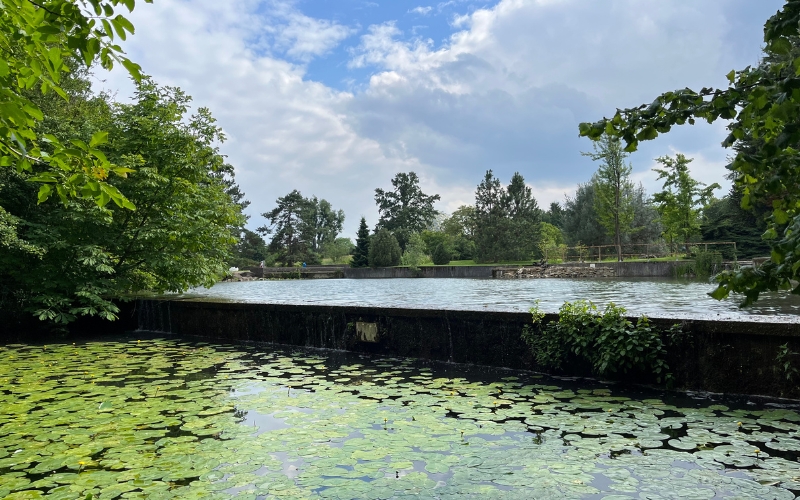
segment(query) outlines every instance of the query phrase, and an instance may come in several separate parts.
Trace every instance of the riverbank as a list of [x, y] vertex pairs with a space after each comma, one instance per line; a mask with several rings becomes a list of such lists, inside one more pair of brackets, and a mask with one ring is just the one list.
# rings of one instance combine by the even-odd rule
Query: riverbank
[[375, 279], [406, 278], [495, 278], [528, 277], [555, 278], [636, 277], [666, 278], [678, 276], [690, 261], [677, 261], [626, 262], [603, 262], [599, 263], [579, 262], [561, 264], [529, 265], [422, 266], [416, 270], [406, 267], [355, 268], [347, 266], [271, 267], [267, 268], [252, 267], [237, 273], [230, 281], [246, 281], [254, 279]]

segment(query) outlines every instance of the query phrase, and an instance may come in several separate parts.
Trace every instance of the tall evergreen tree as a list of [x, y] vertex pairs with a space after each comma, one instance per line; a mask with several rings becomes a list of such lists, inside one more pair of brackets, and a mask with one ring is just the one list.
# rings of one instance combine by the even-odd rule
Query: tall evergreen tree
[[369, 267], [370, 233], [365, 218], [362, 216], [357, 234], [356, 245], [350, 265], [355, 268], [362, 267]]
[[399, 265], [401, 261], [402, 252], [397, 240], [394, 235], [386, 229], [379, 229], [373, 236], [370, 243], [369, 254], [369, 265], [372, 267], [386, 267]]

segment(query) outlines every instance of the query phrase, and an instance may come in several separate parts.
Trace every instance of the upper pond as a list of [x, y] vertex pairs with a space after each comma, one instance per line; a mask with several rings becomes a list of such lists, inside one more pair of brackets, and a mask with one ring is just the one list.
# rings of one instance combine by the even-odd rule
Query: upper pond
[[545, 499], [793, 499], [800, 490], [800, 417], [795, 407], [749, 400], [694, 398], [653, 391], [629, 391], [596, 382], [561, 380], [524, 372], [360, 356], [343, 352], [245, 348], [165, 339], [118, 339], [114, 341], [0, 347], [0, 499], [111, 499], [115, 498], [364, 499], [416, 498]]
[[732, 297], [723, 301], [716, 301], [706, 294], [715, 288], [711, 283], [685, 280], [655, 279], [538, 279], [516, 280], [482, 279], [369, 279], [357, 280], [339, 279], [335, 280], [285, 280], [220, 283], [209, 289], [194, 289], [185, 296], [255, 303], [290, 304], [347, 305], [400, 308], [426, 308], [466, 310], [528, 311], [536, 300], [540, 300], [540, 308], [547, 312], [556, 312], [563, 302], [586, 298], [602, 306], [610, 302], [623, 306], [632, 314], [646, 314], [652, 316], [715, 316], [766, 315], [800, 315], [800, 297], [784, 292], [763, 294], [755, 306], [743, 310], [738, 308], [738, 298]]

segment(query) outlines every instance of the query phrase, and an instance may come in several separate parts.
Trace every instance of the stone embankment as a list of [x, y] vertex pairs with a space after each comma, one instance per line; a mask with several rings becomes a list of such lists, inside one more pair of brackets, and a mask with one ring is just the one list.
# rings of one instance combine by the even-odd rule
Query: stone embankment
[[591, 267], [549, 266], [546, 265], [542, 266], [535, 266], [516, 268], [497, 268], [495, 271], [495, 277], [503, 279], [556, 278], [601, 278], [616, 277], [616, 270], [611, 267]]

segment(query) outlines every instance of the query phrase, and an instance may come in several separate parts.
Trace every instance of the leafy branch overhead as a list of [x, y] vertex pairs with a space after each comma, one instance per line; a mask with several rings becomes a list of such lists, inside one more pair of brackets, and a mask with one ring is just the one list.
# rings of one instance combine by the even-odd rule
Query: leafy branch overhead
[[61, 87], [62, 76], [70, 71], [70, 63], [91, 66], [97, 63], [109, 71], [117, 62], [125, 67], [136, 81], [141, 80], [141, 68], [125, 56], [116, 39], [124, 40], [135, 31], [130, 21], [116, 11], [121, 7], [130, 12], [134, 9], [135, 0], [1, 0], [0, 5], [0, 166], [37, 173], [30, 181], [43, 183], [38, 194], [39, 203], [55, 194], [66, 204], [68, 198], [93, 199], [100, 207], [113, 200], [118, 206], [133, 209], [134, 205], [106, 180], [113, 174], [124, 177], [133, 170], [110, 163], [99, 147], [105, 143], [108, 134], [100, 132], [88, 144], [76, 139], [64, 142], [51, 135], [39, 135], [36, 125], [44, 119], [42, 111], [27, 95], [34, 90], [47, 94], [53, 91], [67, 101], [68, 95]]
[[[618, 109], [614, 116], [597, 122], [580, 124], [579, 134], [598, 141], [604, 134], [624, 140], [627, 152], [636, 151], [640, 141], [652, 140], [675, 126], [702, 120], [712, 123], [720, 119], [729, 120], [729, 134], [723, 142], [723, 147], [732, 147], [737, 153], [728, 167], [732, 171], [734, 183], [742, 191], [741, 206], [746, 209], [769, 204], [771, 214], [764, 238], [770, 241], [772, 248], [771, 261], [758, 269], [749, 268], [721, 275], [719, 287], [712, 295], [716, 298], [725, 298], [731, 291], [745, 294], [745, 304], [753, 303], [763, 291], [792, 287], [791, 282], [800, 276], [800, 185], [800, 100], [800, 0], [787, 0], [783, 8], [767, 21], [764, 28], [765, 57], [759, 65], [728, 73], [729, 86], [723, 89], [703, 88], [697, 91], [688, 88], [667, 92], [659, 96], [651, 103], [628, 109]], [[800, 286], [792, 291], [800, 294]]]

